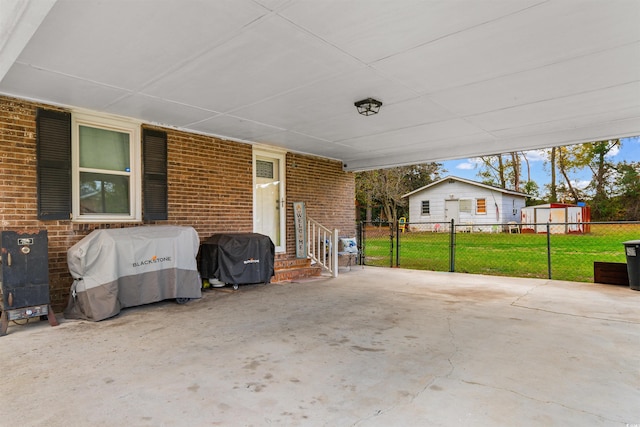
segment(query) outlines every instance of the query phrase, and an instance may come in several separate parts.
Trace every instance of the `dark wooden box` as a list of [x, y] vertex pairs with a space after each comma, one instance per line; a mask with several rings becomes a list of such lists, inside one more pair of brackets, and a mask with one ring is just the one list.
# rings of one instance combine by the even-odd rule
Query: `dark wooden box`
[[594, 262], [594, 282], [596, 283], [620, 285], [629, 286], [629, 281], [627, 267], [627, 263], [603, 262]]

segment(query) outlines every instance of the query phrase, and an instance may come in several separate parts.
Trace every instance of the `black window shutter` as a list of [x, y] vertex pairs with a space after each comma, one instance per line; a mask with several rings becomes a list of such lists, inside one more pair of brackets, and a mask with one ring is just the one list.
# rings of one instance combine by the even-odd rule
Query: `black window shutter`
[[168, 191], [167, 168], [167, 134], [162, 131], [143, 129], [143, 163], [144, 173], [143, 177], [144, 201], [143, 220], [168, 220]]
[[71, 113], [39, 109], [36, 116], [37, 170], [38, 220], [69, 220], [71, 213], [72, 190], [71, 185]]

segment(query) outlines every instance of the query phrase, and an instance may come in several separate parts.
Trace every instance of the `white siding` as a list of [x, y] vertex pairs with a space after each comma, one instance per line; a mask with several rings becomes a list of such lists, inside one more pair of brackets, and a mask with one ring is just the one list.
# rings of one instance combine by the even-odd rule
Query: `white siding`
[[[477, 224], [485, 224], [506, 223], [510, 221], [515, 221], [519, 222], [521, 209], [525, 206], [525, 198], [510, 195], [489, 189], [454, 180], [447, 180], [409, 196], [409, 222], [445, 222], [445, 200], [459, 200], [467, 199], [471, 200], [471, 212], [460, 212], [456, 223], [461, 224], [467, 222]], [[486, 206], [486, 214], [476, 214], [477, 199], [485, 198]], [[422, 200], [430, 200], [430, 215], [421, 215]], [[496, 217], [496, 205], [499, 210], [500, 217]]]
[[521, 216], [521, 211], [525, 206], [525, 199], [517, 197], [510, 195], [503, 195], [503, 204], [501, 212], [501, 217], [499, 222], [503, 223], [507, 223], [511, 221], [520, 222]]

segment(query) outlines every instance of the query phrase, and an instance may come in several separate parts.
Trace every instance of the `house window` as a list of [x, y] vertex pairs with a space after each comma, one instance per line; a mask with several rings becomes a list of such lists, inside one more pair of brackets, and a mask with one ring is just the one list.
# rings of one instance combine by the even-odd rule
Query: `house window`
[[472, 212], [472, 200], [470, 199], [461, 199], [459, 202], [459, 212], [462, 213], [466, 213], [471, 214]]
[[72, 209], [73, 219], [79, 221], [137, 221], [141, 219], [141, 193], [140, 142], [139, 123], [104, 118], [86, 114], [74, 114], [72, 120]]
[[430, 215], [430, 204], [429, 200], [424, 200], [422, 201], [421, 210], [421, 214], [424, 215]]
[[480, 199], [476, 199], [476, 214], [486, 214], [486, 199], [482, 198]]
[[[159, 130], [145, 129], [140, 140], [139, 123], [131, 121], [108, 119], [102, 116], [83, 113], [72, 113], [38, 108], [36, 115], [36, 144], [38, 204], [38, 220], [69, 220], [92, 222], [111, 222], [140, 220], [141, 180], [144, 184], [142, 219], [147, 220], [168, 220], [167, 147], [167, 133]], [[142, 146], [142, 160], [139, 154]]]

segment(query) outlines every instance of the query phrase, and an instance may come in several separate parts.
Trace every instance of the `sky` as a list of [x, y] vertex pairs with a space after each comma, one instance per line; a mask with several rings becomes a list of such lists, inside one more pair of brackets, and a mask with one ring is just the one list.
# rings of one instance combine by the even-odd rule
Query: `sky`
[[[550, 182], [550, 170], [546, 155], [542, 150], [526, 151], [526, 153], [531, 169], [531, 177], [538, 185], [540, 189], [541, 195], [546, 193], [544, 186]], [[460, 159], [441, 162], [447, 171], [444, 176], [451, 175], [476, 181], [482, 181], [478, 174], [481, 169], [478, 158], [471, 158], [469, 159]], [[625, 161], [629, 162], [634, 161], [640, 161], [640, 136], [636, 136], [629, 138], [621, 138], [621, 146], [619, 150], [612, 151], [609, 156], [611, 161], [615, 163]], [[575, 186], [579, 188], [584, 188], [591, 181], [591, 173], [588, 168], [577, 173], [575, 172], [570, 175]], [[526, 180], [526, 165], [523, 161], [522, 181]], [[561, 183], [561, 177], [557, 177], [557, 182]]]

